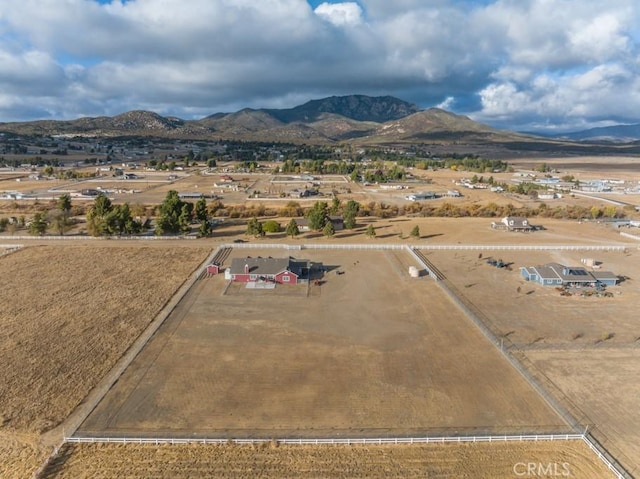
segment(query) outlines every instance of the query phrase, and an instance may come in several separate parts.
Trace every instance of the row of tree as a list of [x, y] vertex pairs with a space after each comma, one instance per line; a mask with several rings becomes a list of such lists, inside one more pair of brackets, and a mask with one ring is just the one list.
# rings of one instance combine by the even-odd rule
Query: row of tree
[[[517, 207], [512, 204], [499, 205], [493, 202], [485, 204], [474, 204], [415, 202], [403, 205], [392, 205], [379, 202], [360, 203], [354, 200], [342, 201], [336, 196], [330, 202], [318, 201], [306, 209], [293, 200], [281, 208], [267, 207], [260, 205], [226, 207], [220, 200], [207, 201], [204, 197], [193, 203], [183, 200], [175, 190], [168, 192], [162, 203], [156, 206], [113, 204], [105, 195], [99, 195], [86, 210], [87, 226], [88, 233], [96, 236], [137, 234], [150, 228], [151, 218], [155, 218], [155, 235], [189, 234], [196, 224], [198, 236], [205, 237], [212, 235], [212, 220], [213, 216], [250, 219], [274, 216], [297, 218], [305, 216], [309, 229], [332, 235], [333, 223], [329, 220], [333, 216], [342, 216], [346, 230], [356, 228], [356, 217], [391, 218], [401, 216], [444, 217], [502, 217], [506, 216], [545, 217], [563, 219], [613, 219], [635, 214], [632, 207], [623, 208], [612, 205], [602, 206], [559, 205], [554, 207], [542, 202], [537, 207]], [[66, 193], [45, 210], [36, 212], [30, 221], [26, 221], [24, 215], [19, 218], [0, 218], [0, 231], [11, 230], [26, 227], [31, 234], [41, 235], [50, 229], [61, 235], [66, 234], [77, 221], [77, 217], [85, 212], [84, 207], [72, 207], [71, 197]], [[259, 224], [264, 233], [282, 232], [282, 228], [274, 219]], [[292, 236], [299, 234], [294, 232], [292, 220], [285, 228], [287, 235]], [[254, 225], [248, 234], [259, 236], [261, 231]]]

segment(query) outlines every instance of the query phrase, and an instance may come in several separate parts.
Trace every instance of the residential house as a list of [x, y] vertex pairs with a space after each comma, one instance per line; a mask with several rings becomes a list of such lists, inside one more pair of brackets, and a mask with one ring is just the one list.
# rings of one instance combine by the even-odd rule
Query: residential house
[[548, 263], [544, 265], [528, 267], [521, 267], [521, 274], [527, 281], [535, 281], [542, 285], [569, 286], [595, 286], [600, 285], [609, 286], [613, 286], [617, 284], [619, 280], [617, 276], [613, 273], [608, 271], [590, 271], [583, 267], [579, 266], [574, 267], [567, 266], [557, 263]]
[[529, 222], [527, 218], [521, 217], [508, 216], [502, 219], [501, 221], [506, 227], [508, 231], [514, 231], [527, 232], [533, 229]]
[[257, 282], [262, 281], [283, 284], [297, 284], [303, 279], [307, 279], [311, 263], [307, 260], [298, 260], [292, 257], [282, 258], [262, 257], [233, 258], [230, 267], [225, 270], [225, 278], [235, 282]]

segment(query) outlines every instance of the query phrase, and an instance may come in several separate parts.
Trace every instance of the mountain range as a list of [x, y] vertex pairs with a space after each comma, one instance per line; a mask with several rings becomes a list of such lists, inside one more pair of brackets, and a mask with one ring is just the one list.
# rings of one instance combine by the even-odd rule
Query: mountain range
[[558, 138], [579, 141], [615, 142], [618, 143], [640, 141], [640, 124], [631, 124], [629, 125], [617, 125], [605, 127], [600, 127], [559, 135]]
[[87, 117], [68, 121], [52, 120], [6, 123], [0, 123], [0, 132], [20, 134], [41, 135], [122, 136], [140, 135], [177, 138], [230, 139], [253, 141], [276, 141], [300, 143], [330, 143], [357, 140], [362, 143], [414, 142], [434, 141], [442, 136], [448, 139], [465, 137], [484, 139], [495, 137], [506, 138], [518, 138], [522, 135], [494, 129], [465, 117], [438, 109], [421, 110], [415, 105], [390, 96], [374, 97], [362, 95], [351, 95], [313, 100], [291, 109], [245, 109], [230, 113], [217, 113], [198, 120], [185, 120], [174, 117], [164, 117], [149, 111], [131, 111], [111, 117]]
[[187, 139], [232, 140], [320, 144], [332, 144], [340, 142], [351, 142], [363, 145], [377, 145], [410, 143], [436, 145], [454, 144], [477, 145], [500, 145], [505, 148], [532, 151], [538, 149], [547, 151], [566, 148], [566, 140], [579, 140], [578, 133], [560, 140], [496, 129], [466, 117], [435, 108], [421, 110], [415, 105], [390, 96], [373, 97], [362, 95], [344, 96], [334, 96], [312, 101], [289, 109], [245, 109], [230, 113], [217, 113], [198, 120], [185, 120], [174, 117], [165, 117], [149, 111], [131, 111], [111, 117], [87, 117], [69, 121], [43, 120], [24, 122], [0, 123], [0, 132], [27, 135], [58, 135], [98, 137], [145, 136]]

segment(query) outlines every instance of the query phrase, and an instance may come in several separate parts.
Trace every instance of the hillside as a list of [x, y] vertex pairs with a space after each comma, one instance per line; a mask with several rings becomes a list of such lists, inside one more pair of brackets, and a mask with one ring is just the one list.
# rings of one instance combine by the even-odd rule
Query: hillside
[[286, 123], [299, 122], [307, 123], [321, 119], [322, 115], [326, 113], [333, 114], [359, 121], [382, 123], [405, 117], [420, 110], [417, 106], [391, 96], [373, 97], [362, 95], [334, 96], [317, 100], [312, 100], [302, 105], [289, 109], [268, 109], [264, 111]]
[[489, 155], [511, 155], [516, 151], [538, 154], [622, 154], [635, 153], [640, 147], [633, 144], [618, 145], [549, 138], [496, 129], [466, 117], [435, 108], [420, 110], [414, 105], [390, 96], [372, 97], [361, 95], [350, 95], [313, 100], [291, 109], [245, 109], [230, 113], [217, 113], [198, 120], [185, 120], [174, 117], [165, 117], [149, 111], [131, 111], [111, 117], [88, 117], [68, 121], [48, 120], [8, 123], [0, 123], [0, 132], [22, 135], [106, 137], [141, 136], [175, 139], [231, 140], [309, 144], [333, 144], [339, 142], [350, 142], [365, 145], [427, 144], [437, 152], [439, 148], [462, 152], [474, 151]]
[[614, 142], [625, 142], [640, 141], [640, 124], [632, 124], [630, 125], [618, 125], [606, 127], [600, 127], [564, 134], [560, 136], [562, 138], [577, 141], [591, 141]]

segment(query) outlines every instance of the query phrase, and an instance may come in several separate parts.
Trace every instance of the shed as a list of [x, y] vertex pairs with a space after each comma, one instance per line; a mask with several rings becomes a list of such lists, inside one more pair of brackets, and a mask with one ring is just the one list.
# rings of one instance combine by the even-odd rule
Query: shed
[[219, 274], [220, 270], [220, 265], [216, 264], [217, 263], [213, 263], [206, 266], [206, 273], [211, 275], [215, 275]]

